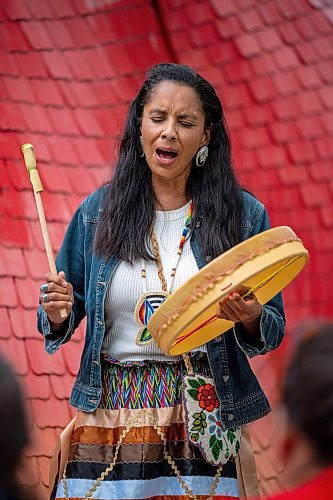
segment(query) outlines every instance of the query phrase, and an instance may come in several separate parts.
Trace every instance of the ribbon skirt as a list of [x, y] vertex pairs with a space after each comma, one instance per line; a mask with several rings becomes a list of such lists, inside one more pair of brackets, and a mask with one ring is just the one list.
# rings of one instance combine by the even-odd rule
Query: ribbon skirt
[[[198, 500], [208, 499], [217, 468], [207, 463], [202, 456], [200, 450], [188, 441], [185, 429], [185, 418], [181, 395], [182, 377], [186, 372], [183, 361], [119, 363], [104, 356], [102, 362], [103, 394], [99, 408], [93, 413], [78, 412], [72, 437], [68, 461], [65, 472], [65, 477], [57, 487], [56, 500], [75, 500], [89, 498], [104, 500], [181, 500], [189, 498], [167, 456], [171, 457], [184, 483], [193, 493]], [[235, 500], [239, 499], [236, 465], [233, 459], [223, 466], [214, 496], [214, 500]], [[206, 354], [198, 354], [192, 358], [192, 364], [195, 372], [210, 375]]]

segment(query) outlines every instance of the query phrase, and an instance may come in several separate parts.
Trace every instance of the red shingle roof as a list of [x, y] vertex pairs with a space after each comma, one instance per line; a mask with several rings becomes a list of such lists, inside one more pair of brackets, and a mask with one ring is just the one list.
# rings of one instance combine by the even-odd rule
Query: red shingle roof
[[[123, 121], [127, 106], [146, 70], [152, 64], [171, 59], [171, 52], [178, 62], [192, 65], [215, 85], [221, 97], [232, 136], [236, 164], [242, 182], [267, 205], [273, 225], [290, 225], [303, 240], [311, 255], [310, 264], [284, 294], [289, 329], [301, 316], [314, 314], [333, 315], [329, 293], [332, 274], [333, 185], [332, 180], [333, 141], [333, 58], [333, 10], [331, 0], [274, 1], [244, 0], [186, 0], [158, 1], [159, 16], [149, 0], [86, 3], [82, 0], [40, 1], [9, 0], [0, 6], [0, 75], [0, 248], [0, 350], [12, 360], [15, 369], [25, 383], [34, 442], [27, 452], [30, 473], [24, 475], [24, 482], [45, 494], [48, 477], [48, 463], [56, 436], [74, 413], [66, 403], [79, 364], [85, 325], [53, 358], [44, 353], [41, 338], [36, 331], [35, 316], [39, 285], [48, 269], [32, 194], [19, 146], [26, 141], [34, 144], [44, 189], [43, 200], [54, 252], [58, 250], [67, 224], [79, 202], [106, 179], [113, 156], [114, 143]], [[267, 494], [283, 486], [280, 464], [276, 454], [276, 417], [274, 413], [251, 426], [262, 491]], [[283, 345], [276, 353], [254, 360], [253, 365], [272, 403], [278, 400], [278, 385], [285, 349]]]

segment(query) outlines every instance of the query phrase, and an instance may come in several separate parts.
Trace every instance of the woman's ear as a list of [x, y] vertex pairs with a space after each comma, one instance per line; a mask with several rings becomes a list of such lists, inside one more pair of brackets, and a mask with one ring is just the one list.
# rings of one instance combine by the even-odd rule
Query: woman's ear
[[204, 145], [208, 146], [211, 136], [211, 130], [209, 129], [205, 129], [203, 135], [201, 146], [205, 146]]

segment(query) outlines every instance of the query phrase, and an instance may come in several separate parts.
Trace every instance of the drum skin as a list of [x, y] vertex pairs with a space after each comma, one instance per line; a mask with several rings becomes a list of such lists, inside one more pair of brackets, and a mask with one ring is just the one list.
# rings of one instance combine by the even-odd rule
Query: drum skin
[[[168, 355], [178, 355], [190, 351], [222, 334], [233, 327], [233, 322], [213, 317], [218, 301], [241, 285], [251, 288], [261, 304], [265, 304], [293, 280], [300, 272], [308, 261], [309, 255], [302, 242], [289, 226], [280, 226], [260, 233], [240, 243], [222, 254], [200, 270], [180, 287], [155, 311], [148, 324], [148, 328], [154, 339], [164, 353]], [[210, 317], [214, 320], [202, 326]]]

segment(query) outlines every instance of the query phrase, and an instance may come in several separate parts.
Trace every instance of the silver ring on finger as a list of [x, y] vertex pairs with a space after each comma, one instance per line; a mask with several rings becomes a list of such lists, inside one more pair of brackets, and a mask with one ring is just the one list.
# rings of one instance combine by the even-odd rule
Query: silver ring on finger
[[40, 290], [41, 294], [44, 294], [48, 292], [48, 283], [45, 283], [40, 286]]
[[41, 295], [41, 299], [44, 303], [48, 303], [50, 300], [49, 295], [48, 293], [44, 293]]

